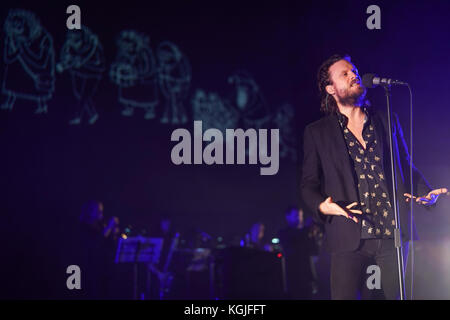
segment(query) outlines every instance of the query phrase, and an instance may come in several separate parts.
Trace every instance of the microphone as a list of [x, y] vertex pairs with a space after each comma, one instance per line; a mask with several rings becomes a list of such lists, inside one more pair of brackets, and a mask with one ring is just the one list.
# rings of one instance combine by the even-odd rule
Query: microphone
[[401, 81], [387, 78], [383, 78], [379, 77], [374, 74], [364, 74], [362, 78], [362, 83], [364, 87], [369, 88], [373, 88], [379, 85], [381, 86], [400, 85], [409, 85], [405, 82]]

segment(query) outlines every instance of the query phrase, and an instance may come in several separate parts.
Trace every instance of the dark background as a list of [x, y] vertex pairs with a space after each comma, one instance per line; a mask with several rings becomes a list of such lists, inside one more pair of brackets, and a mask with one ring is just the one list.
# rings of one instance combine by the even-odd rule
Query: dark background
[[[34, 104], [18, 99], [13, 111], [0, 111], [0, 223], [5, 253], [1, 258], [2, 272], [0, 298], [65, 298], [70, 295], [65, 287], [65, 268], [71, 263], [69, 251], [77, 246], [74, 242], [81, 205], [89, 199], [103, 200], [106, 216], [119, 216], [122, 225], [150, 228], [164, 214], [170, 214], [181, 229], [198, 228], [228, 241], [241, 237], [254, 221], [261, 220], [266, 224], [266, 234], [269, 239], [284, 225], [284, 209], [290, 205], [299, 203], [298, 184], [301, 151], [296, 162], [281, 158], [279, 173], [273, 176], [259, 176], [259, 165], [221, 166], [192, 165], [176, 166], [170, 160], [171, 143], [170, 135], [177, 126], [161, 124], [158, 119], [144, 120], [142, 116], [122, 117], [117, 99], [117, 88], [105, 77], [94, 100], [101, 118], [93, 125], [68, 126], [70, 115], [76, 109], [69, 76], [57, 73], [55, 95], [49, 102], [49, 114], [33, 115]], [[414, 161], [434, 187], [447, 187], [450, 176], [448, 79], [450, 43], [450, 3], [446, 1], [290, 1], [279, 2], [227, 1], [162, 1], [90, 2], [76, 2], [81, 8], [83, 23], [100, 37], [108, 67], [116, 56], [115, 37], [123, 29], [133, 29], [149, 34], [152, 48], [165, 39], [174, 42], [189, 59], [192, 67], [191, 93], [200, 88], [226, 96], [230, 91], [226, 78], [236, 70], [245, 69], [253, 75], [270, 106], [274, 108], [284, 103], [292, 104], [296, 111], [294, 122], [299, 150], [304, 126], [320, 117], [316, 78], [316, 71], [321, 62], [333, 53], [349, 53], [361, 74], [372, 72], [409, 82], [413, 88], [414, 116]], [[449, 200], [445, 197], [432, 213], [418, 208], [415, 212], [421, 241], [416, 254], [416, 298], [448, 298], [449, 279], [431, 275], [450, 267], [448, 252], [449, 228]], [[66, 7], [73, 3], [64, 1], [34, 2], [2, 3], [0, 18], [3, 22], [10, 8], [22, 8], [35, 12], [53, 37], [57, 61], [66, 33]], [[409, 96], [407, 88], [393, 88], [392, 105], [399, 115], [409, 144]], [[366, 8], [373, 3], [381, 7], [381, 30], [368, 30]], [[368, 93], [374, 107], [385, 108], [385, 101], [381, 88]], [[437, 265], [440, 269], [426, 277], [424, 273]]]

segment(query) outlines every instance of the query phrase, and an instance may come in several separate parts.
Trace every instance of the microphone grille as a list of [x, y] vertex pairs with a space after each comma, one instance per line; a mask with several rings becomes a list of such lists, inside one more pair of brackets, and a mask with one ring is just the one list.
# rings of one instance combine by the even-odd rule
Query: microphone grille
[[376, 76], [377, 75], [373, 74], [369, 73], [370, 74], [364, 74], [362, 78], [362, 83], [364, 87], [368, 88], [372, 88], [374, 87], [373, 80]]

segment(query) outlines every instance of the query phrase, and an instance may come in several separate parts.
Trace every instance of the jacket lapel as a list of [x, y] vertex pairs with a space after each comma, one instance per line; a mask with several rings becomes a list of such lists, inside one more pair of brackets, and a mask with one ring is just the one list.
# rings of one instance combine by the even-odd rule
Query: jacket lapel
[[329, 170], [334, 170], [340, 173], [337, 176], [341, 184], [341, 189], [339, 192], [341, 199], [337, 200], [358, 201], [359, 197], [358, 194], [356, 173], [355, 172], [352, 161], [350, 158], [345, 140], [339, 122], [337, 114], [332, 114], [327, 117], [325, 122], [326, 128], [324, 131], [325, 136], [324, 136], [322, 141], [326, 141], [324, 147], [327, 152], [326, 156], [328, 159], [330, 164], [334, 164], [334, 167], [330, 167]]
[[334, 155], [335, 159], [339, 159], [340, 162], [349, 169], [351, 169], [351, 164], [347, 149], [347, 147], [338, 119], [337, 114], [333, 114], [328, 117], [327, 125], [330, 129], [325, 131], [330, 132], [331, 143], [330, 150], [333, 150]]

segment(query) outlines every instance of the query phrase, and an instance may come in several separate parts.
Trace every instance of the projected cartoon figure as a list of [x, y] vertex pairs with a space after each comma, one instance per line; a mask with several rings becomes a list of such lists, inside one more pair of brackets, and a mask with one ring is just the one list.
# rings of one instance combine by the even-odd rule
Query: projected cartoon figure
[[252, 76], [245, 71], [237, 71], [228, 78], [229, 83], [234, 86], [231, 98], [227, 101], [240, 113], [240, 120], [245, 128], [253, 128], [257, 129], [263, 127], [265, 123], [269, 121], [271, 116], [269, 108], [258, 86]]
[[277, 111], [274, 116], [272, 120], [276, 128], [280, 130], [279, 140], [279, 144], [280, 148], [279, 153], [280, 158], [284, 158], [293, 161], [297, 160], [297, 146], [295, 137], [297, 136], [293, 125], [294, 118], [295, 112], [293, 106], [287, 103], [281, 106]]
[[7, 98], [0, 107], [11, 111], [17, 98], [31, 100], [37, 102], [36, 114], [48, 112], [47, 101], [51, 98], [54, 91], [54, 69], [55, 67], [53, 41], [51, 36], [43, 27], [34, 13], [20, 9], [11, 9], [8, 14], [4, 26], [5, 37], [3, 59], [5, 64], [4, 75], [2, 86], [2, 92]]
[[197, 89], [192, 100], [192, 104], [194, 120], [202, 120], [203, 129], [216, 128], [225, 133], [225, 128], [234, 128], [237, 126], [238, 114], [233, 108], [227, 108], [222, 99], [217, 93], [211, 92], [207, 94], [203, 89]]
[[187, 58], [179, 49], [175, 44], [166, 41], [161, 43], [157, 49], [157, 55], [159, 66], [159, 83], [161, 91], [166, 100], [164, 111], [160, 121], [163, 123], [168, 123], [175, 124], [187, 122], [187, 114], [183, 104], [183, 101], [187, 98], [191, 81], [191, 68]]
[[72, 79], [72, 88], [79, 105], [79, 111], [72, 120], [68, 124], [76, 125], [80, 124], [85, 113], [87, 113], [89, 124], [94, 124], [99, 116], [96, 110], [93, 102], [93, 98], [97, 90], [99, 82], [101, 81], [103, 72], [105, 71], [105, 62], [102, 45], [99, 42], [98, 37], [94, 34], [86, 27], [82, 26], [81, 30], [70, 30], [67, 32], [66, 39], [61, 51], [60, 60], [56, 67], [57, 72], [61, 73], [68, 70]]
[[143, 34], [133, 30], [124, 30], [119, 35], [116, 42], [118, 50], [115, 62], [111, 66], [109, 73], [110, 78], [119, 88], [119, 102], [125, 107], [122, 111], [122, 115], [127, 116], [132, 116], [136, 108], [141, 108], [145, 110], [144, 119], [151, 119], [155, 117], [155, 107], [158, 103], [157, 74], [157, 68], [155, 59], [152, 51], [149, 45], [149, 38]]

